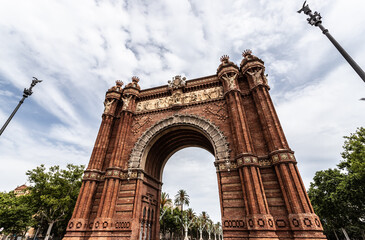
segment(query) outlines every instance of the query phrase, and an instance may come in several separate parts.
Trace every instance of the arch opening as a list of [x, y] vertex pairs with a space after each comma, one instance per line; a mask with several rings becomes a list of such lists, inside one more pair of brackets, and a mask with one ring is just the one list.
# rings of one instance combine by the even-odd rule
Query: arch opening
[[169, 158], [163, 170], [162, 183], [163, 181], [162, 192], [168, 193], [170, 198], [174, 201], [174, 198], [179, 189], [185, 189], [190, 198], [190, 202], [189, 206], [185, 206], [184, 209], [192, 208], [198, 216], [203, 211], [207, 212], [211, 220], [215, 223], [221, 221], [221, 213], [219, 197], [219, 190], [217, 178], [217, 174], [215, 170], [214, 161], [214, 156], [208, 151], [199, 147], [187, 147], [176, 152]]
[[157, 180], [162, 181], [162, 174], [164, 167], [166, 163], [173, 154], [182, 149], [189, 147], [199, 147], [206, 150], [215, 156], [215, 151], [213, 146], [209, 140], [202, 132], [197, 129], [193, 127], [183, 125], [181, 126], [172, 127], [167, 129], [157, 136], [155, 138], [147, 148], [144, 164], [144, 168], [145, 172]]

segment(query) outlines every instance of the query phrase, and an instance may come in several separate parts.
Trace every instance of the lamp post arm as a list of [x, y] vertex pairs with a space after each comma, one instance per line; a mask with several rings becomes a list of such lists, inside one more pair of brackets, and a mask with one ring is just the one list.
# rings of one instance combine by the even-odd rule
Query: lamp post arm
[[303, 13], [307, 15], [310, 17], [306, 19], [310, 25], [318, 27], [323, 31], [321, 32], [327, 36], [327, 37], [337, 49], [346, 60], [360, 77], [365, 83], [365, 73], [362, 69], [352, 58], [342, 47], [333, 37], [329, 32], [322, 24], [322, 20], [321, 14], [315, 11], [313, 14], [312, 12], [308, 5], [305, 1], [302, 7], [298, 12], [298, 13], [305, 12]]
[[8, 125], [26, 98], [32, 94], [32, 88], [38, 83], [43, 81], [36, 78], [34, 76], [30, 87], [31, 88], [27, 89], [25, 88], [23, 92], [23, 98], [21, 99], [16, 107], [3, 126], [0, 130], [0, 136], [1, 136], [5, 129]]

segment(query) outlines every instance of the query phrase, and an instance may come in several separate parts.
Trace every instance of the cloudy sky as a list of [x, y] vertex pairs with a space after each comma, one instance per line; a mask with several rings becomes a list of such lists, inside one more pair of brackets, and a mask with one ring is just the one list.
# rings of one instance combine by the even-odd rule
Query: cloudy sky
[[[47, 1], [37, 0], [0, 0], [0, 125], [4, 123], [20, 99], [24, 88], [28, 87], [33, 76], [45, 80], [34, 88], [34, 93], [23, 105], [0, 139], [0, 191], [8, 191], [26, 182], [25, 172], [43, 163], [47, 165], [87, 164], [89, 159], [101, 120], [105, 92], [118, 79], [128, 82], [132, 75], [140, 76], [140, 85], [144, 89], [165, 84], [173, 76], [181, 74], [190, 79], [215, 74], [221, 55], [228, 54], [233, 62], [240, 63], [242, 50], [252, 49], [253, 53], [265, 61], [272, 97], [291, 148], [295, 151], [304, 182], [307, 187], [316, 171], [333, 167], [339, 162], [343, 137], [365, 123], [365, 101], [358, 100], [365, 96], [365, 85], [323, 34], [319, 30], [307, 24], [305, 15], [295, 13], [302, 5], [302, 1], [234, 0], [217, 1], [205, 0], [126, 1], [110, 0]], [[217, 188], [212, 156], [202, 149], [188, 149], [176, 153], [166, 166], [164, 173], [164, 187], [173, 197], [177, 189], [187, 189], [194, 209], [198, 212], [206, 209], [215, 221], [219, 219]], [[363, 12], [365, 5], [364, 0], [322, 0], [309, 2], [311, 8], [320, 12], [324, 18], [322, 23], [365, 70], [365, 16]], [[187, 166], [196, 165], [197, 172], [187, 172]]]

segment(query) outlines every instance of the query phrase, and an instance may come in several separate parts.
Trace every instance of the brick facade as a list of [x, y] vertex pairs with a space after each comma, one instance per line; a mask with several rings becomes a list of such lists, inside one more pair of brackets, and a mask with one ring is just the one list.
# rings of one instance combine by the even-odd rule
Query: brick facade
[[289, 147], [268, 91], [269, 90], [263, 61], [246, 50], [243, 54], [243, 59], [239, 67], [229, 60], [229, 56], [223, 56], [215, 75], [186, 81], [178, 75], [168, 85], [144, 90], [139, 88], [137, 76], [132, 78], [132, 82], [122, 88], [123, 83], [119, 81], [106, 94], [105, 107], [101, 125], [73, 214], [68, 226], [64, 240], [90, 239], [159, 239], [159, 202], [161, 191], [161, 177], [164, 165], [171, 155], [180, 149], [190, 146], [199, 146], [211, 152], [215, 157], [221, 209], [224, 239], [324, 239], [323, 230], [319, 219], [314, 212], [300, 176], [293, 152]]

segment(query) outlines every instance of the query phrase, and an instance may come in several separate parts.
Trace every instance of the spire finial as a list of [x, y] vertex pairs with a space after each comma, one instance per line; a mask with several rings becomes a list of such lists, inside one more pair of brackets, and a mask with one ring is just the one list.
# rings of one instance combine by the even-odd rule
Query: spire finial
[[122, 80], [116, 80], [116, 84], [118, 87], [122, 87], [124, 83], [123, 82]]
[[227, 55], [223, 55], [220, 59], [221, 62], [224, 63], [228, 62], [229, 60], [229, 56]]
[[140, 80], [137, 76], [133, 76], [132, 78], [132, 82], [138, 83]]
[[252, 51], [249, 49], [247, 49], [243, 51], [242, 55], [244, 58], [248, 58], [246, 57], [252, 55]]

